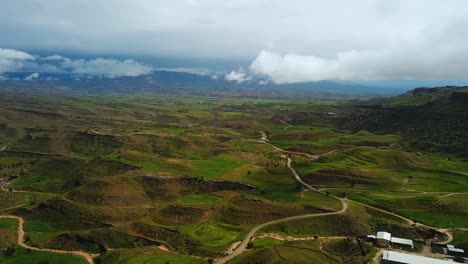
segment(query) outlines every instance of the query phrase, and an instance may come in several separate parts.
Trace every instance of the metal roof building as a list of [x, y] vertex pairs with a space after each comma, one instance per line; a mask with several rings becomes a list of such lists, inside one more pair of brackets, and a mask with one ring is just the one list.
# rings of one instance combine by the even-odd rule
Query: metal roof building
[[413, 241], [409, 239], [405, 239], [396, 237], [391, 237], [391, 242], [397, 244], [409, 246], [412, 248], [414, 248], [414, 246]]
[[378, 239], [382, 239], [390, 241], [391, 239], [391, 234], [387, 232], [382, 231], [378, 231], [380, 232], [377, 232], [376, 238]]
[[384, 251], [382, 257], [382, 263], [391, 264], [446, 264], [448, 263], [453, 264], [454, 262], [446, 260], [437, 259], [431, 258], [415, 255], [397, 252], [391, 251]]
[[449, 252], [445, 252], [451, 255], [462, 255], [464, 254], [464, 250], [460, 248], [457, 248], [452, 245], [447, 245], [447, 251]]

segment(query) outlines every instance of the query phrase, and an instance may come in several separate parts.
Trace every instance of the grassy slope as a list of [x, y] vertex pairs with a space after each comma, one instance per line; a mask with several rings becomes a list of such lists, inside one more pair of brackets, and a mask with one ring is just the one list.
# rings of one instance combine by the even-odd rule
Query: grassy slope
[[[40, 97], [30, 98], [26, 96], [20, 100], [4, 97], [1, 105], [27, 109], [29, 112], [1, 108], [0, 123], [6, 123], [9, 127], [0, 131], [12, 144], [14, 151], [61, 154], [65, 156], [39, 156], [31, 154], [14, 154], [5, 152], [0, 155], [0, 171], [18, 174], [19, 178], [13, 181], [13, 188], [63, 193], [73, 204], [42, 203], [53, 197], [27, 194], [8, 194], [12, 199], [2, 200], [1, 208], [27, 203], [33, 211], [32, 216], [24, 212], [28, 219], [26, 227], [33, 242], [53, 246], [55, 236], [63, 234], [93, 234], [107, 245], [118, 238], [116, 234], [103, 227], [102, 223], [113, 223], [118, 231], [135, 239], [133, 232], [126, 227], [128, 222], [139, 220], [154, 226], [162, 226], [176, 219], [178, 215], [166, 214], [171, 220], [155, 217], [162, 209], [172, 205], [201, 208], [209, 213], [201, 222], [164, 226], [185, 235], [184, 239], [190, 239], [220, 252], [237, 239], [251, 226], [271, 219], [324, 210], [337, 210], [341, 205], [332, 198], [310, 192], [301, 193], [302, 189], [292, 178], [283, 158], [268, 145], [252, 141], [259, 138], [259, 131], [267, 131], [273, 143], [292, 150], [319, 153], [338, 150], [313, 162], [293, 154], [295, 166], [306, 181], [324, 188], [339, 187], [328, 191], [338, 194], [347, 193], [364, 202], [390, 208], [419, 221], [440, 226], [459, 226], [466, 214], [466, 203], [457, 201], [455, 196], [440, 198], [440, 194], [417, 195], [422, 191], [463, 192], [467, 190], [467, 178], [447, 171], [467, 172], [468, 162], [454, 157], [447, 158], [441, 154], [421, 155], [406, 151], [400, 146], [404, 143], [401, 136], [373, 134], [363, 130], [352, 133], [337, 130], [334, 126], [335, 119], [325, 113], [332, 112], [340, 114], [349, 110], [349, 106], [337, 103], [309, 103], [274, 100], [246, 100], [191, 97], [184, 98], [127, 96], [119, 97]], [[375, 221], [387, 221], [397, 224], [401, 223], [361, 208], [353, 208], [347, 216], [293, 222], [271, 228], [272, 231], [305, 236], [322, 235], [364, 234], [373, 227]], [[245, 191], [211, 191], [200, 193], [176, 184], [165, 185], [165, 189], [149, 194], [147, 187], [136, 179], [143, 175], [169, 177], [202, 177], [206, 180], [224, 180], [244, 182], [255, 185], [257, 189]], [[126, 249], [120, 251], [119, 261], [135, 261], [141, 263], [151, 260], [151, 256], [140, 256], [138, 249]], [[182, 256], [168, 255], [167, 260], [194, 261]], [[442, 212], [430, 206], [435, 203], [449, 206]], [[60, 115], [50, 115], [42, 113], [47, 110], [46, 103]], [[387, 194], [403, 192], [415, 192], [409, 197]], [[278, 120], [285, 120], [294, 125], [286, 129]], [[60, 211], [73, 216], [64, 218], [60, 225]], [[355, 216], [362, 220], [364, 227], [356, 224]], [[84, 224], [83, 217], [94, 220]], [[20, 121], [32, 119], [29, 123]]]

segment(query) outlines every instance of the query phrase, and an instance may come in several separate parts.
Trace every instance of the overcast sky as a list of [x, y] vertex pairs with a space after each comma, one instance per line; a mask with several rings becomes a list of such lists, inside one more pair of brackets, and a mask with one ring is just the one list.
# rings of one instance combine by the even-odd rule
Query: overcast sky
[[[45, 52], [49, 55], [58, 55], [62, 52], [92, 55], [107, 60], [115, 56], [129, 60], [99, 61], [97, 57], [93, 63], [97, 65], [102, 64], [135, 67], [137, 73], [146, 73], [149, 66], [130, 59], [145, 57], [172, 57], [192, 61], [215, 60], [232, 61], [233, 76], [242, 75], [266, 75], [278, 83], [284, 83], [323, 80], [369, 80], [414, 78], [419, 79], [468, 79], [468, 1], [464, 0], [330, 0], [324, 1], [302, 0], [169, 0], [165, 1], [145, 0], [0, 0], [0, 48], [11, 50], [0, 54], [0, 72], [15, 69], [21, 69], [25, 61], [37, 61], [34, 52]], [[68, 67], [86, 68], [90, 71], [94, 70], [88, 59], [80, 62], [75, 61], [67, 62]], [[26, 52], [22, 58], [11, 59], [12, 50]], [[243, 71], [239, 71], [239, 61], [246, 61]]]

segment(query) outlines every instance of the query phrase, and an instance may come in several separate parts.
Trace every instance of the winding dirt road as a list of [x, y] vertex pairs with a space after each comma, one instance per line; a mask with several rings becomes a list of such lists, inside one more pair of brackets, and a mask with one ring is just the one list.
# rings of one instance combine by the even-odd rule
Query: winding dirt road
[[[291, 221], [304, 219], [317, 217], [334, 215], [343, 213], [348, 210], [348, 205], [345, 199], [330, 195], [342, 203], [342, 207], [339, 211], [323, 213], [306, 214], [302, 215], [288, 217], [270, 221], [259, 225], [253, 228], [244, 238], [237, 248], [229, 255], [219, 259], [214, 263], [219, 264], [223, 264], [235, 257], [236, 257], [243, 253], [246, 249], [248, 244], [256, 233], [260, 230], [268, 226], [272, 225]], [[292, 166], [292, 159], [289, 157], [287, 157], [287, 166], [297, 181], [305, 187], [310, 190], [326, 195], [327, 194], [323, 192], [314, 188], [302, 180], [297, 172]], [[300, 152], [293, 152], [284, 150], [270, 143], [267, 136], [265, 132], [261, 132], [262, 136], [261, 142], [273, 146], [277, 150], [284, 153], [301, 155], [315, 159], [319, 158], [319, 156]]]
[[55, 253], [61, 254], [65, 254], [74, 255], [84, 258], [89, 264], [93, 264], [93, 257], [98, 255], [92, 255], [88, 253], [81, 251], [70, 251], [51, 249], [33, 247], [26, 244], [24, 241], [25, 232], [24, 231], [24, 219], [21, 217], [13, 215], [0, 215], [0, 218], [7, 219], [14, 219], [18, 220], [17, 238], [17, 242], [20, 246], [30, 250]]
[[216, 261], [216, 264], [223, 264], [235, 257], [243, 253], [245, 250], [248, 244], [256, 232], [268, 226], [272, 225], [291, 221], [323, 216], [334, 215], [344, 213], [348, 208], [347, 204], [343, 201], [343, 206], [341, 210], [334, 212], [324, 213], [308, 214], [296, 216], [288, 217], [267, 222], [257, 226], [252, 229], [244, 238], [237, 248], [231, 254], [220, 259]]
[[[237, 248], [230, 254], [219, 259], [214, 263], [219, 264], [223, 264], [243, 253], [246, 249], [247, 245], [258, 231], [268, 226], [291, 221], [316, 217], [334, 215], [343, 213], [348, 210], [348, 202], [352, 202], [399, 218], [405, 220], [410, 225], [420, 226], [436, 230], [447, 235], [447, 241], [437, 242], [437, 244], [446, 244], [452, 241], [453, 237], [449, 230], [450, 229], [441, 229], [432, 227], [418, 223], [410, 219], [400, 215], [375, 207], [355, 201], [346, 198], [342, 198], [332, 195], [328, 195], [340, 201], [342, 203], [342, 207], [339, 211], [326, 213], [307, 214], [283, 218], [267, 222], [254, 227], [244, 238]], [[259, 142], [267, 144], [271, 146], [276, 150], [283, 153], [299, 155], [307, 157], [313, 160], [317, 160], [320, 156], [327, 155], [334, 152], [334, 150], [320, 155], [314, 155], [307, 153], [284, 150], [269, 142], [268, 136], [265, 132], [261, 131], [261, 138]], [[317, 189], [303, 181], [299, 174], [297, 172], [292, 166], [292, 161], [291, 157], [285, 156], [287, 159], [287, 166], [296, 180], [308, 189], [322, 194], [327, 195], [324, 191]]]

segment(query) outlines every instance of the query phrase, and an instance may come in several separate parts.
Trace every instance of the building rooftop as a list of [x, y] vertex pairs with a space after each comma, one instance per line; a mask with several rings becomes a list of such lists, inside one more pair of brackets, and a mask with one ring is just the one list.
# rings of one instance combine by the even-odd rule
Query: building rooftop
[[459, 248], [456, 248], [452, 245], [447, 245], [447, 249], [450, 251], [460, 253], [464, 253], [464, 250]]
[[445, 264], [449, 263], [453, 264], [453, 262], [452, 261], [437, 259], [431, 258], [415, 255], [397, 252], [391, 251], [384, 251], [382, 257], [383, 260], [386, 260], [404, 264]]
[[393, 243], [407, 245], [412, 247], [413, 248], [414, 246], [413, 241], [409, 239], [400, 238], [396, 237], [391, 237], [391, 242]]
[[378, 231], [380, 232], [377, 232], [376, 238], [378, 239], [382, 239], [390, 241], [391, 239], [391, 234], [387, 232], [382, 231]]

